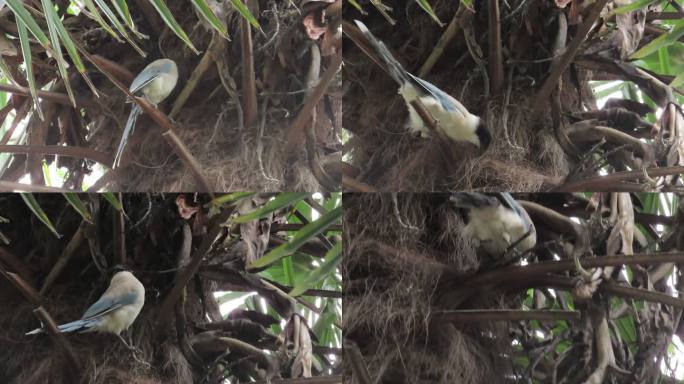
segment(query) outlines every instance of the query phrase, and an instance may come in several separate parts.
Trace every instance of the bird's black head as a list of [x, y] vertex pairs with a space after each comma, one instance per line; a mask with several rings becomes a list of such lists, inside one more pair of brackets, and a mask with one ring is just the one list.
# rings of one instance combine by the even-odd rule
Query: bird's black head
[[491, 143], [492, 139], [492, 135], [491, 132], [482, 119], [480, 118], [475, 132], [480, 142], [480, 149], [483, 151], [487, 149]]
[[127, 266], [122, 264], [118, 264], [118, 265], [113, 266], [111, 270], [112, 274], [116, 274], [116, 273], [124, 271], [129, 271], [130, 273], [131, 269]]

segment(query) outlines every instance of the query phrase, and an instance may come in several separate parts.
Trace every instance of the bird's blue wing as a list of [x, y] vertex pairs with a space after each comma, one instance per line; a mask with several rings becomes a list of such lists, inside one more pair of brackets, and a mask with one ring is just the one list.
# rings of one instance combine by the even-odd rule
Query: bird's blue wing
[[499, 193], [498, 195], [503, 204], [516, 213], [521, 218], [525, 225], [525, 227], [528, 231], [533, 225], [533, 224], [529, 218], [529, 216], [525, 210], [520, 205], [509, 193]]
[[450, 95], [443, 91], [433, 84], [416, 76], [409, 73], [409, 75], [414, 81], [417, 84], [428, 94], [437, 100], [445, 111], [450, 112], [456, 112], [460, 113], [465, 116], [467, 112], [463, 106], [452, 98]]
[[95, 317], [101, 316], [125, 305], [134, 304], [137, 295], [133, 292], [131, 292], [120, 296], [111, 298], [109, 297], [102, 297], [96, 302], [89, 307], [82, 317], [83, 320], [91, 319]]
[[151, 69], [153, 70], [147, 69], [141, 72], [133, 81], [129, 89], [131, 93], [135, 93], [146, 85], [150, 82], [157, 78], [161, 74], [159, 70]]

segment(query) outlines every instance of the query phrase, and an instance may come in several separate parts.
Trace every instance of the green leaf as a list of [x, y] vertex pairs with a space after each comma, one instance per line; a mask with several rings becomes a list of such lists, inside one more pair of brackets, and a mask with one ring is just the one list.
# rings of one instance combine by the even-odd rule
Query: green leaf
[[281, 259], [282, 264], [282, 268], [284, 272], [285, 281], [283, 282], [287, 285], [291, 285], [294, 284], [295, 280], [295, 275], [293, 265], [292, 258], [285, 258]]
[[43, 47], [51, 53], [53, 52], [49, 39], [41, 29], [35, 20], [29, 13], [23, 5], [21, 0], [6, 0], [7, 5], [15, 15], [17, 22], [23, 24], [40, 43]]
[[235, 192], [233, 193], [226, 194], [215, 198], [211, 201], [209, 203], [205, 204], [205, 208], [208, 208], [212, 206], [222, 206], [227, 204], [232, 203], [243, 198], [254, 195], [254, 192]]
[[342, 207], [338, 207], [323, 215], [317, 220], [307, 224], [298, 231], [293, 238], [275, 248], [265, 255], [253, 262], [247, 269], [259, 268], [267, 266], [284, 257], [289, 256], [309, 240], [318, 234], [325, 231], [331, 225], [340, 219], [342, 215]]
[[356, 0], [346, 0], [363, 15], [367, 15], [367, 12], [363, 10], [363, 9], [358, 3]]
[[418, 4], [440, 27], [444, 27], [444, 23], [440, 21], [436, 14], [434, 12], [431, 6], [427, 1], [428, 0], [415, 0]]
[[228, 34], [227, 30], [225, 26], [208, 6], [204, 0], [191, 0], [193, 4], [206, 21], [212, 25], [214, 29], [216, 29], [223, 38], [228, 38]]
[[332, 337], [331, 337], [334, 333], [330, 332], [334, 323], [338, 319], [334, 311], [334, 306], [330, 305], [330, 300], [326, 300], [326, 303], [320, 317], [317, 320], [312, 327], [312, 330], [317, 337], [322, 345], [332, 345]]
[[[61, 40], [63, 45], [71, 59], [74, 65], [94, 94], [98, 96], [97, 90], [90, 80], [87, 74], [86, 69], [82, 61], [75, 45], [69, 34], [62, 23], [60, 18], [55, 9], [51, 4], [50, 0], [42, 0], [46, 18], [48, 21], [48, 26], [52, 25], [55, 29]], [[64, 81], [67, 86], [67, 92], [69, 89], [68, 82]]]
[[[116, 28], [119, 32], [124, 38], [142, 57], [146, 57], [147, 55], [130, 37], [126, 31], [125, 27], [121, 23], [117, 17], [111, 9], [105, 2], [104, 0], [94, 0], [98, 6], [104, 13], [107, 18]], [[90, 0], [84, 0], [86, 3], [92, 0]]]
[[138, 31], [133, 21], [127, 5], [125, 0], [114, 0], [112, 3], [119, 14], [132, 33], [141, 38], [145, 39], [149, 38], [148, 36], [143, 34]]
[[118, 211], [123, 211], [123, 206], [122, 204], [116, 196], [111, 192], [105, 192], [104, 191], [103, 196], [109, 203], [112, 207]]
[[37, 112], [40, 119], [44, 121], [44, 116], [42, 112], [37, 94], [37, 89], [32, 66], [32, 56], [30, 48], [28, 35], [26, 27], [23, 22], [18, 22], [17, 26], [21, 49], [24, 60], [30, 92], [34, 103], [34, 107]]
[[29, 193], [20, 193], [20, 195], [28, 207], [39, 220], [58, 238], [61, 238], [62, 235], [57, 232], [54, 226], [46, 214], [42, 209], [36, 200], [33, 194]]
[[[51, 15], [55, 12], [53, 6], [49, 0], [40, 0], [44, 9], [51, 43], [54, 48], [55, 57], [58, 65], [58, 70], [66, 88], [70, 100], [72, 105], [76, 106], [75, 97], [70, 82], [67, 69], [67, 65], [68, 65], [63, 56], [59, 38], [58, 28], [56, 24], [62, 24], [59, 20], [55, 21]], [[51, 8], [52, 12], [49, 12]]]
[[196, 54], [199, 54], [199, 52], [194, 46], [182, 28], [178, 23], [167, 6], [163, 0], [150, 0], [151, 4], [155, 7], [161, 17], [170, 29]]
[[107, 32], [115, 39], [119, 42], [124, 42], [119, 36], [103, 19], [99, 11], [95, 6], [92, 0], [83, 0], [83, 2], [88, 11], [89, 12], [84, 12], [88, 17], [94, 20]]
[[634, 53], [629, 58], [636, 59], [642, 58], [660, 49], [668, 46], [677, 42], [680, 37], [684, 36], [684, 18], [674, 23], [671, 31], [660, 36], [644, 46]]
[[341, 259], [342, 243], [338, 242], [327, 252], [321, 265], [307, 276], [296, 284], [293, 289], [288, 294], [293, 297], [299, 296], [329, 275], [334, 273]]
[[641, 8], [644, 8], [653, 3], [660, 1], [661, 0], [639, 0], [628, 4], [614, 9], [608, 14], [607, 18], [613, 15], [618, 15], [623, 14], [637, 10]]
[[309, 193], [303, 193], [295, 192], [293, 193], [283, 193], [279, 195], [274, 199], [270, 201], [263, 206], [258, 208], [251, 212], [233, 219], [233, 223], [243, 223], [264, 217], [270, 213], [288, 206], [309, 196]]
[[245, 4], [240, 0], [231, 0], [232, 4], [241, 15], [243, 17], [255, 28], [262, 30], [257, 20], [252, 14]]
[[78, 194], [74, 193], [63, 193], [63, 195], [67, 201], [80, 215], [84, 220], [92, 224], [92, 216], [88, 209], [80, 198]]

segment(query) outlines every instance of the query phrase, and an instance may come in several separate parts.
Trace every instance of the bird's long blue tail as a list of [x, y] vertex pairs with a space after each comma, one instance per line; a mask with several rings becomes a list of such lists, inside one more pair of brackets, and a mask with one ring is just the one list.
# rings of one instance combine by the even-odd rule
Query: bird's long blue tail
[[387, 64], [387, 70], [389, 74], [400, 86], [411, 82], [411, 78], [410, 75], [403, 67], [393, 56], [385, 44], [375, 37], [366, 26], [365, 24], [358, 20], [354, 21], [364, 35], [368, 40], [379, 57], [383, 61]]
[[450, 200], [456, 207], [461, 208], [468, 208], [466, 209], [481, 207], [494, 206], [498, 204], [498, 201], [496, 197], [486, 195], [481, 193], [469, 192], [458, 192], [451, 195]]
[[133, 133], [135, 126], [136, 121], [138, 117], [142, 111], [138, 105], [134, 104], [132, 108], [123, 133], [118, 147], [112, 167], [112, 169], [117, 168], [120, 164], [121, 158], [127, 142], [129, 138]]
[[[97, 324], [99, 318], [93, 318], [95, 319], [79, 320], [74, 321], [64, 324], [58, 326], [58, 330], [63, 333], [67, 333], [77, 331], [85, 331]], [[45, 328], [38, 328], [25, 334], [28, 335], [36, 334], [45, 332]]]

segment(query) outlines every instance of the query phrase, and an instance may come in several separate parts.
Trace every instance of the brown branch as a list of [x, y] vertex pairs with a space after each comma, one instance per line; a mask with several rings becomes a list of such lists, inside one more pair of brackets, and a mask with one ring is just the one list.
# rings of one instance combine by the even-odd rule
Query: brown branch
[[343, 383], [343, 376], [321, 376], [319, 377], [300, 378], [284, 379], [274, 379], [263, 381], [258, 381], [251, 384], [339, 384]]
[[83, 242], [85, 238], [83, 232], [85, 222], [82, 222], [71, 238], [45, 279], [45, 281], [39, 292], [40, 296], [44, 295], [54, 282], [78, 248]]
[[30, 304], [35, 307], [33, 311], [36, 316], [46, 328], [48, 333], [52, 339], [62, 350], [66, 357], [69, 364], [70, 370], [67, 371], [73, 382], [80, 382], [82, 375], [81, 365], [73, 349], [62, 333], [58, 329], [56, 324], [48, 312], [41, 306], [41, 299], [39, 295], [32, 286], [27, 283], [18, 275], [7, 271], [0, 265], [0, 274], [4, 277], [21, 292]]
[[350, 177], [343, 175], [342, 178], [342, 186], [344, 190], [348, 190], [354, 192], [364, 192], [368, 193], [379, 192], [376, 188], [368, 184], [362, 182]]
[[211, 43], [198, 64], [193, 71], [190, 77], [186, 82], [184, 87], [175, 100], [169, 116], [175, 118], [180, 110], [185, 104], [187, 100], [201, 80], [204, 75], [210, 67], [214, 60], [214, 56], [220, 53], [224, 47], [225, 40], [219, 34], [214, 31]]
[[[46, 103], [42, 103], [45, 107], [43, 114], [44, 114], [44, 120], [33, 118], [29, 119], [27, 131], [28, 135], [28, 139], [27, 141], [30, 146], [42, 146], [46, 144], [49, 126], [56, 111], [56, 107], [54, 103]], [[31, 184], [36, 185], [46, 185], [43, 169], [43, 156], [40, 156], [34, 153], [28, 153], [26, 162], [27, 164], [27, 169], [30, 175]]]
[[456, 36], [461, 26], [463, 14], [469, 11], [467, 7], [461, 5], [449, 24], [428, 57], [418, 71], [418, 76], [423, 77], [427, 76], [433, 67], [443, 54], [446, 48]]
[[[241, 44], [242, 60], [242, 89], [243, 101], [244, 121], [246, 127], [251, 127], [255, 125], [257, 120], [257, 96], [253, 46], [251, 30], [251, 26], [249, 22], [246, 18], [240, 17]], [[254, 12], [254, 0], [246, 0], [247, 6]]]
[[112, 156], [109, 155], [91, 148], [83, 147], [48, 145], [37, 146], [27, 145], [0, 145], [0, 153], [14, 153], [29, 154], [52, 155], [58, 155], [86, 159], [98, 162], [104, 165], [111, 166], [113, 160]]
[[209, 226], [211, 228], [205, 235], [200, 245], [193, 253], [189, 264], [184, 268], [179, 270], [176, 275], [174, 285], [160, 306], [157, 316], [156, 323], [160, 325], [169, 320], [175, 304], [181, 295], [186, 285], [199, 268], [204, 257], [211, 248], [222, 230], [222, 226], [233, 211], [232, 207], [224, 208], [219, 215], [215, 217]]
[[23, 280], [31, 284], [34, 280], [34, 276], [28, 267], [23, 261], [3, 247], [0, 247], [0, 267], [7, 269], [8, 267], [16, 272], [21, 276]]
[[332, 58], [326, 71], [324, 72], [317, 85], [306, 99], [301, 109], [288, 129], [285, 149], [285, 153], [291, 156], [296, 154], [295, 149], [301, 146], [305, 126], [309, 120], [312, 112], [325, 93], [332, 80], [341, 67], [342, 61], [342, 52], [338, 51]]
[[20, 122], [22, 121], [28, 112], [31, 101], [30, 99], [26, 99], [19, 108], [16, 113], [10, 126], [0, 141], [0, 145], [4, 145], [8, 143], [10, 139], [13, 135]]
[[[610, 191], [617, 191], [624, 190], [620, 188], [631, 186], [628, 184], [619, 184], [622, 182], [637, 179], [644, 176], [644, 171], [625, 171], [613, 173], [605, 176], [594, 176], [581, 180], [568, 182], [552, 189], [552, 191], [560, 192], [561, 191], [566, 192], [595, 191], [593, 192]], [[646, 169], [647, 174], [651, 177], [658, 177], [672, 175], [684, 174], [684, 166], [671, 166], [673, 167], [651, 168]], [[643, 192], [643, 186], [637, 185]]]
[[[642, 300], [666, 305], [670, 305], [677, 308], [684, 308], [684, 299], [674, 297], [664, 293], [650, 290], [619, 285], [608, 281], [604, 281], [598, 286], [598, 291], [605, 294], [628, 299]], [[528, 283], [524, 283], [527, 288], [540, 287], [547, 287], [570, 290], [575, 287], [575, 283], [571, 278], [560, 276], [552, 276], [548, 275], [534, 280]]]
[[96, 61], [99, 66], [105, 69], [119, 80], [125, 83], [130, 85], [134, 80], [135, 76], [132, 72], [122, 65], [115, 61], [110, 60], [96, 54], [91, 55], [92, 60]]
[[45, 192], [67, 192], [82, 193], [81, 190], [66, 189], [62, 188], [52, 187], [41, 185], [25, 184], [16, 182], [4, 181], [0, 181], [0, 191], [13, 192], [34, 192], [38, 193]]
[[[538, 278], [550, 273], [557, 273], [575, 270], [574, 260], [556, 260], [535, 263], [524, 266], [514, 266], [481, 273], [465, 278], [460, 271], [453, 266], [445, 266], [442, 278], [445, 284], [481, 290], [485, 285], [501, 285], [508, 282], [523, 281]], [[642, 264], [647, 265], [671, 262], [684, 263], [684, 252], [664, 253], [609, 256], [603, 256], [595, 258], [580, 258], [581, 265], [585, 268]]]
[[499, 0], [489, 0], [489, 56], [490, 90], [491, 94], [495, 97], [501, 94], [503, 90], [503, 77], [504, 77], [501, 35], [501, 26]]
[[[71, 106], [71, 102], [67, 94], [56, 92], [49, 91], [37, 90], [37, 94], [40, 98], [54, 102], [60, 104]], [[30, 96], [30, 90], [27, 88], [14, 85], [10, 84], [0, 84], [0, 91], [16, 94], [24, 96]]]
[[369, 373], [362, 354], [357, 344], [350, 340], [345, 340], [344, 343], [343, 348], [345, 352], [345, 355], [351, 364], [352, 370], [355, 378], [359, 384], [372, 384], [373, 382]]
[[603, 7], [607, 4], [608, 0], [598, 0], [592, 7], [587, 17], [579, 27], [575, 36], [568, 46], [565, 52], [561, 58], [551, 66], [549, 75], [545, 80], [542, 86], [533, 99], [531, 107], [532, 109], [531, 117], [534, 118], [541, 112], [549, 99], [551, 92], [555, 87], [563, 73], [577, 53], [581, 44], [584, 42], [592, 26], [598, 18]]
[[469, 309], [467, 310], [447, 310], [434, 312], [431, 317], [433, 321], [440, 322], [469, 322], [492, 321], [525, 321], [529, 320], [550, 321], [558, 321], [563, 320], [572, 321], [576, 321], [580, 319], [580, 311], [549, 310], [518, 310], [496, 309]]
[[646, 15], [646, 21], [661, 20], [677, 20], [682, 18], [682, 16], [676, 12], [648, 12]]

